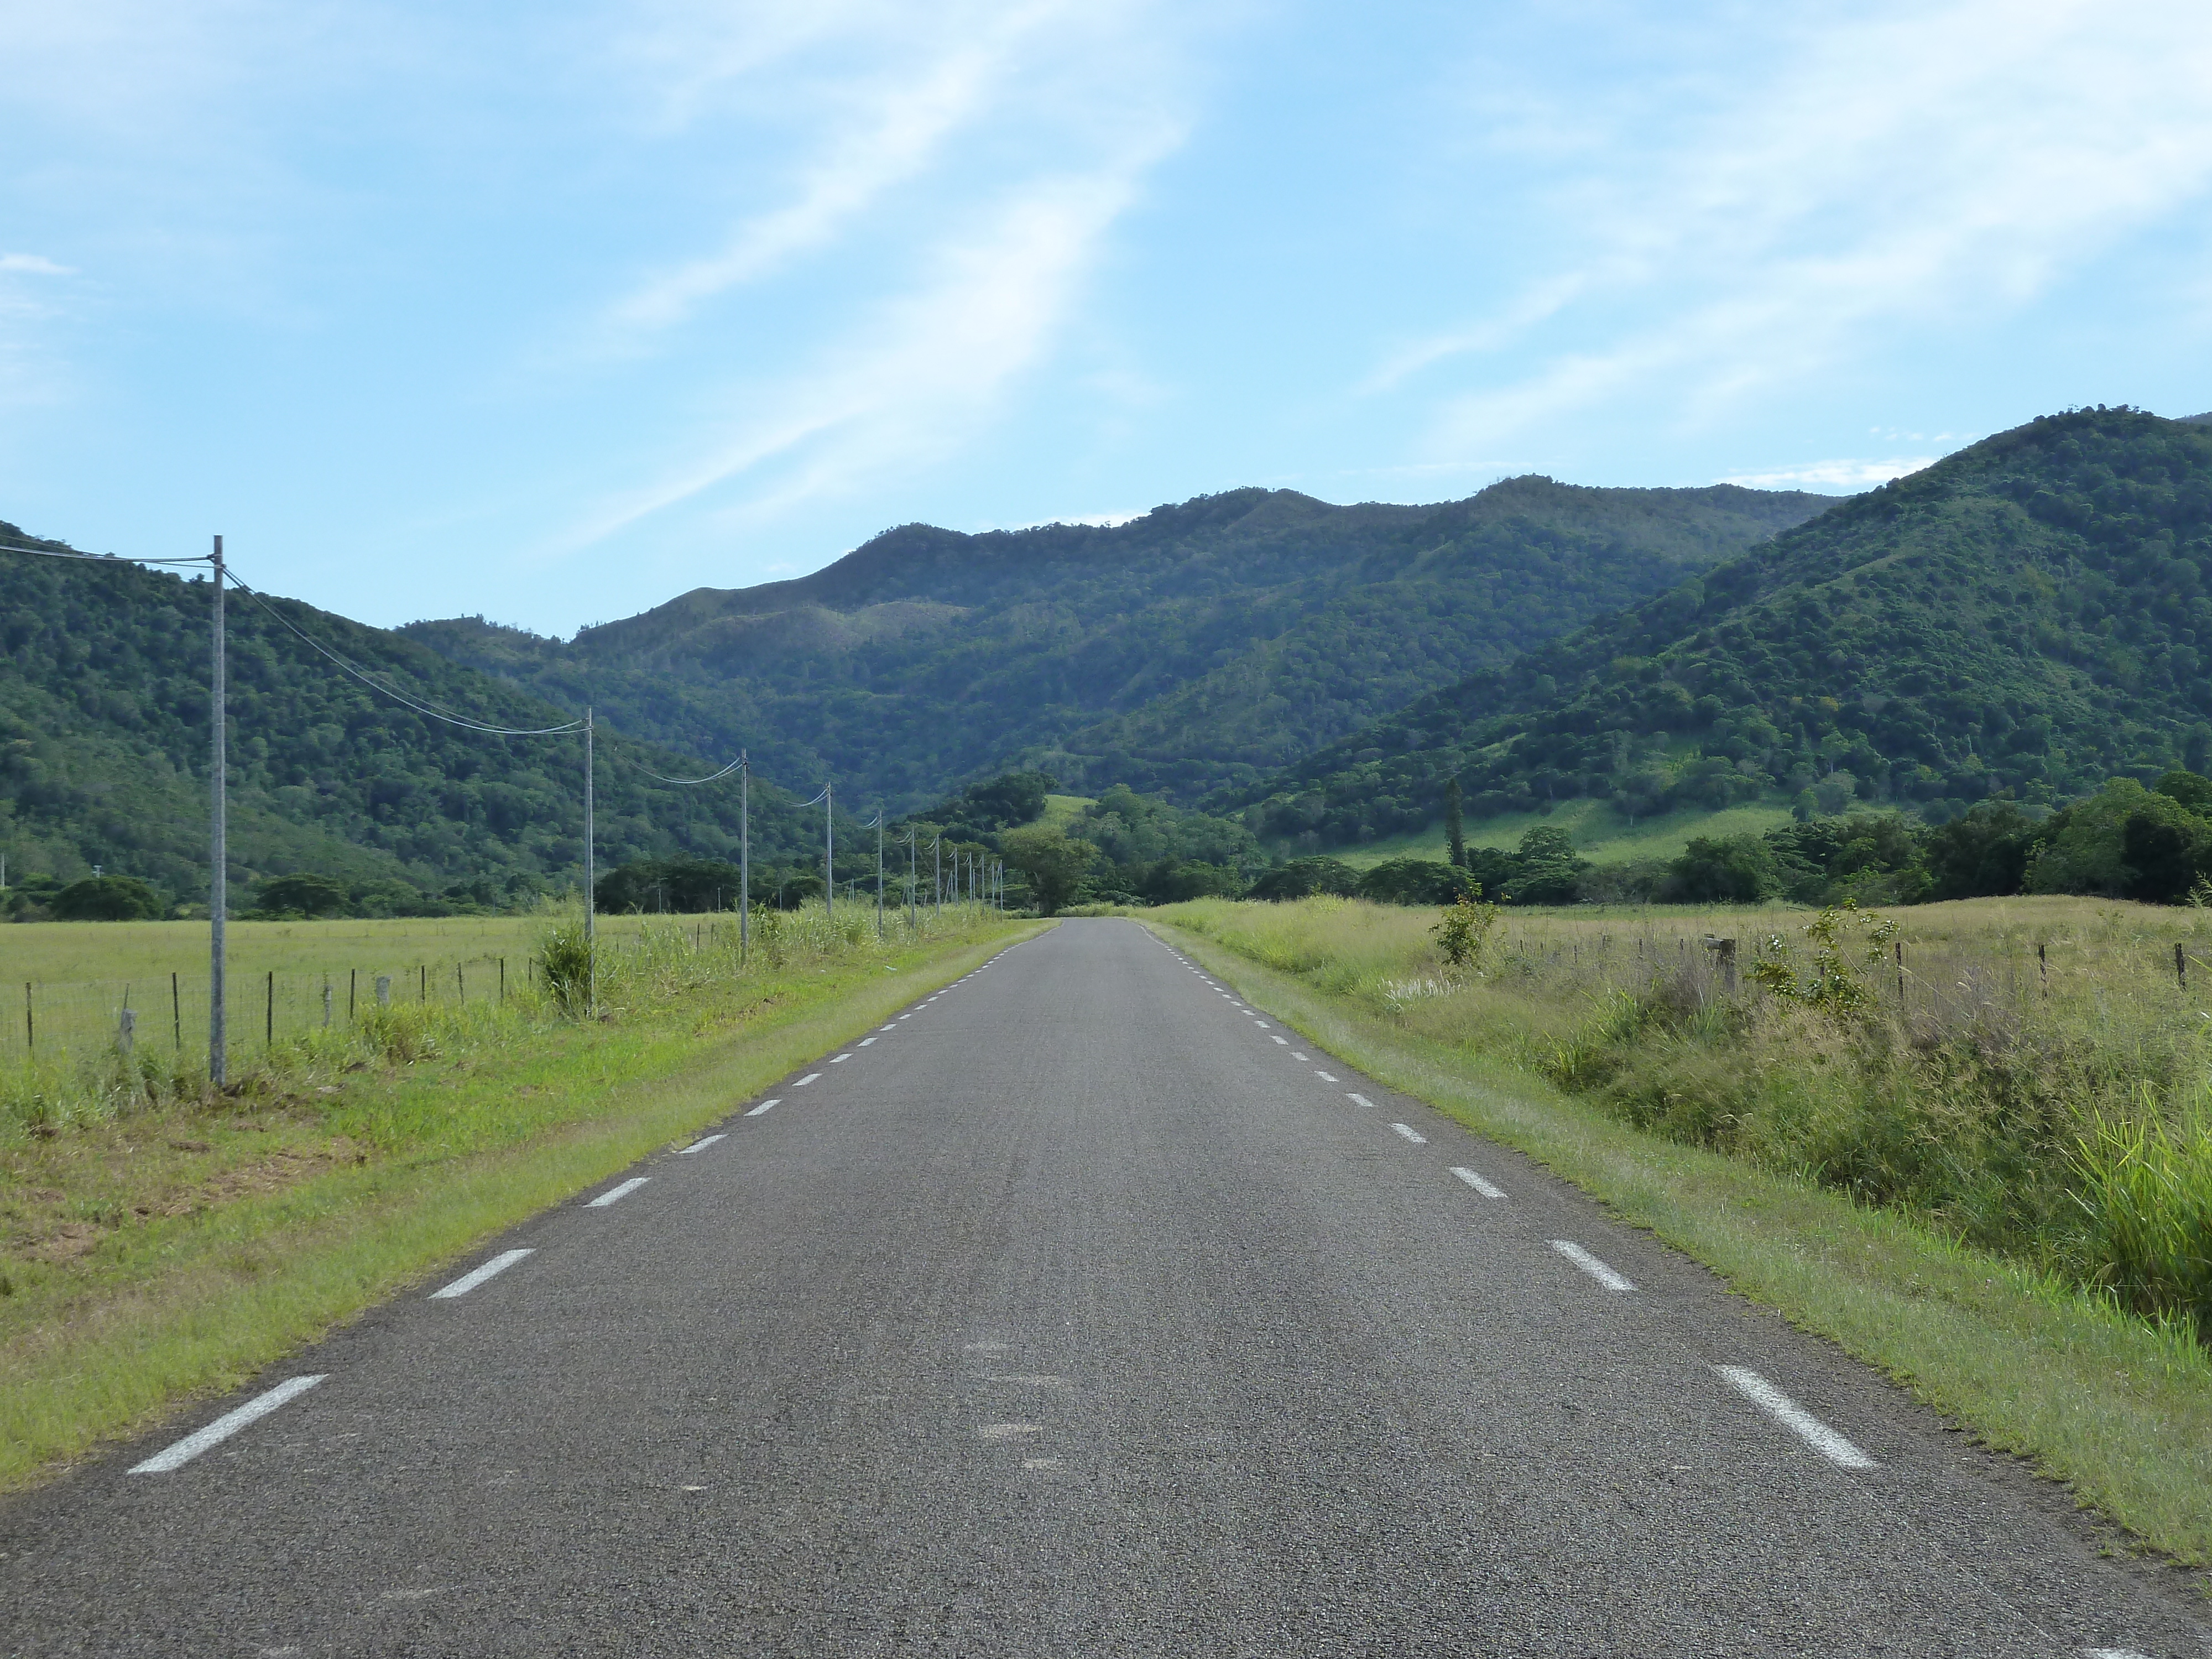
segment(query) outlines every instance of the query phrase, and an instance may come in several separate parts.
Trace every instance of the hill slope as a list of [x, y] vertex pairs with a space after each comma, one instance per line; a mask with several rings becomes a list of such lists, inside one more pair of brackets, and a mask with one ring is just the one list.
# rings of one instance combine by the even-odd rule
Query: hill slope
[[1411, 830], [1436, 817], [1445, 780], [1460, 776], [1471, 817], [1534, 810], [1573, 797], [1608, 800], [1626, 816], [1809, 792], [1823, 811], [1863, 800], [1918, 804], [1939, 818], [2000, 790], [2037, 802], [2085, 792], [2113, 773], [2152, 776], [2174, 764], [2203, 769], [2212, 744], [2212, 429], [2121, 408], [2045, 416], [1831, 510], [1745, 556], [1494, 671], [1474, 675], [1312, 757], [1249, 795], [1260, 833], [1299, 845], [1343, 845]]
[[635, 729], [701, 752], [745, 746], [782, 775], [836, 775], [861, 798], [916, 805], [958, 780], [1016, 764], [1039, 766], [1090, 793], [1120, 782], [1182, 798], [1248, 783], [1425, 693], [1674, 583], [1822, 510], [1833, 498], [1721, 487], [1689, 490], [1589, 489], [1525, 477], [1444, 507], [1331, 506], [1292, 492], [1245, 489], [1192, 501], [1112, 528], [1060, 525], [973, 536], [914, 525], [888, 532], [805, 579], [741, 590], [700, 589], [629, 620], [586, 629], [568, 644], [467, 619], [417, 623], [403, 631], [453, 659], [508, 678], [567, 708], [592, 700]]
[[[574, 738], [500, 739], [426, 720], [349, 678], [243, 594], [228, 604], [232, 781], [229, 852], [235, 891], [260, 876], [303, 871], [422, 888], [581, 876], [581, 744]], [[123, 562], [76, 562], [5, 554], [0, 612], [0, 844], [14, 880], [37, 872], [72, 879], [95, 866], [151, 881], [176, 900], [205, 896], [210, 587]], [[601, 748], [597, 823], [602, 860], [673, 853], [733, 856], [738, 829], [734, 788], [679, 789], [652, 782], [638, 765], [675, 776], [705, 769], [608, 732]], [[402, 639], [284, 599], [269, 603], [294, 624], [408, 690], [493, 724], [529, 728], [560, 723], [562, 711]], [[817, 831], [779, 789], [755, 787], [755, 855], [805, 857]], [[14, 526], [0, 525], [0, 540], [29, 542]]]

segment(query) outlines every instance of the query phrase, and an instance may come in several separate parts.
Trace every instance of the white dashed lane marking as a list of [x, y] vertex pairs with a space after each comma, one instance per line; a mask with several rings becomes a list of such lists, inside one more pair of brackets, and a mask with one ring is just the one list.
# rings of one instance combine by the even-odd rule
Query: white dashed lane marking
[[1632, 1282], [1574, 1242], [1565, 1240], [1552, 1240], [1552, 1247], [1587, 1274], [1607, 1288], [1619, 1291], [1630, 1291], [1635, 1288]]
[[848, 1051], [834, 1056], [830, 1063], [833, 1064], [839, 1063], [850, 1059], [853, 1052]]
[[1814, 1451], [1838, 1468], [1860, 1469], [1875, 1468], [1875, 1461], [1840, 1434], [1826, 1425], [1756, 1372], [1742, 1367], [1722, 1366], [1714, 1369], [1730, 1386], [1776, 1421], [1792, 1431]]
[[1334, 1076], [1325, 1072], [1316, 1070], [1315, 1075], [1322, 1080], [1333, 1083], [1339, 1081]]
[[1415, 1145], [1425, 1145], [1425, 1138], [1403, 1122], [1394, 1122], [1391, 1126], [1394, 1131], [1410, 1143]]
[[1374, 1103], [1363, 1095], [1355, 1092], [1348, 1094], [1346, 1097], [1362, 1108], [1373, 1109]]
[[717, 1133], [705, 1137], [684, 1148], [679, 1149], [677, 1155], [686, 1156], [696, 1153], [726, 1138], [725, 1133]]
[[810, 1085], [813, 1082], [819, 1079], [822, 1074], [818, 1073], [807, 1074], [797, 1079], [793, 1086], [796, 1087]]
[[648, 1182], [651, 1177], [634, 1177], [586, 1202], [586, 1207], [605, 1207], [613, 1204]]
[[450, 1299], [463, 1296], [497, 1274], [533, 1253], [530, 1248], [519, 1248], [504, 1252], [431, 1294], [431, 1299]]
[[1450, 1172], [1455, 1177], [1486, 1198], [1501, 1199], [1505, 1196], [1504, 1192], [1472, 1170], [1463, 1167], [1454, 1167]]
[[744, 1115], [748, 1117], [762, 1115], [781, 1103], [781, 1098], [771, 1098], [748, 1110]]
[[171, 1472], [233, 1434], [325, 1380], [327, 1373], [297, 1376], [278, 1385], [129, 1469], [131, 1474], [149, 1474]]

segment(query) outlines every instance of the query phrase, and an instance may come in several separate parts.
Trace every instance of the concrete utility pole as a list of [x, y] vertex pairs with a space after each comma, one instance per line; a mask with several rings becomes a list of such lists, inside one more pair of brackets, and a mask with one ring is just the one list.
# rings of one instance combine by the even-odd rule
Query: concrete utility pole
[[227, 1083], [226, 1023], [227, 801], [227, 720], [225, 585], [222, 536], [213, 537], [211, 701], [210, 1000], [209, 1065], [211, 1084], [220, 1090]]
[[942, 853], [942, 838], [940, 834], [933, 842], [933, 859], [935, 866], [933, 879], [934, 896], [933, 900], [934, 908], [933, 920], [941, 921], [943, 901], [944, 878]]
[[832, 784], [825, 783], [823, 798], [825, 817], [825, 921], [834, 921], [834, 795]]
[[877, 915], [878, 939], [882, 939], [884, 932], [884, 812], [879, 805], [875, 826], [878, 831]]
[[585, 729], [586, 773], [584, 800], [585, 816], [585, 890], [586, 952], [587, 1012], [596, 1017], [595, 839], [594, 809], [595, 768], [594, 723], [593, 708], [587, 705]]
[[742, 751], [739, 763], [741, 781], [740, 906], [740, 952], [741, 968], [747, 963], [749, 953], [750, 884], [749, 844], [749, 753]]
[[909, 932], [910, 937], [917, 923], [916, 908], [918, 898], [918, 830], [910, 825], [908, 835], [907, 838], [909, 849], [909, 880], [908, 890]]

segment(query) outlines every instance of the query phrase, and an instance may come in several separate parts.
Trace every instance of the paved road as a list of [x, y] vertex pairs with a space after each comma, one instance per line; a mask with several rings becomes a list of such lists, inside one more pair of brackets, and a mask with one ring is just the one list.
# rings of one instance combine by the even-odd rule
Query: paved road
[[[717, 1126], [723, 1138], [649, 1162], [496, 1242], [464, 1268], [530, 1251], [459, 1295], [396, 1302], [241, 1394], [0, 1514], [0, 1651], [121, 1655], [2012, 1655], [2212, 1653], [2212, 1632], [2158, 1575], [2100, 1559], [2053, 1494], [1971, 1449], [1896, 1392], [1513, 1158], [1308, 1048], [1128, 921], [1079, 921], [1026, 943]], [[323, 1377], [188, 1460], [161, 1460], [162, 1448], [282, 1382]]]

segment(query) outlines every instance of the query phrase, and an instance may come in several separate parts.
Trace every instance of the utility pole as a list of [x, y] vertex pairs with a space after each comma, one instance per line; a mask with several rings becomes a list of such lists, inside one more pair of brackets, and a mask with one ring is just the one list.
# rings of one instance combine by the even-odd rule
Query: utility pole
[[942, 853], [942, 838], [940, 834], [933, 840], [933, 859], [935, 866], [933, 880], [934, 921], [941, 921], [942, 915], [944, 879]]
[[916, 925], [916, 906], [918, 899], [918, 829], [910, 825], [908, 838], [909, 851], [909, 881], [908, 889], [909, 933], [910, 939]]
[[740, 751], [741, 808], [740, 873], [741, 877], [740, 914], [740, 955], [741, 969], [746, 964], [749, 954], [750, 885], [749, 848], [749, 753]]
[[227, 722], [225, 583], [222, 537], [213, 537], [211, 701], [210, 1001], [209, 1066], [211, 1084], [219, 1090], [227, 1083], [226, 1027], [227, 797]]
[[823, 799], [825, 816], [825, 921], [834, 921], [834, 795], [832, 784], [825, 783]]
[[878, 939], [882, 939], [884, 931], [884, 812], [880, 805], [876, 819], [878, 842], [878, 848], [877, 913]]
[[587, 1013], [596, 1017], [596, 962], [594, 824], [595, 737], [593, 708], [587, 705], [585, 729], [586, 772], [584, 801], [585, 815], [585, 884]]

